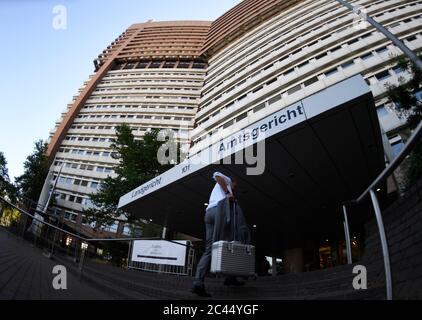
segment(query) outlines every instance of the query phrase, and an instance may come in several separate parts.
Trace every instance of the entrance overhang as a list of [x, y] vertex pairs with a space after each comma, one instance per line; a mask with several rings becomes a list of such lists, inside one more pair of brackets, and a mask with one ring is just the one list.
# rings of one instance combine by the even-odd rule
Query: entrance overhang
[[[238, 181], [238, 199], [251, 228], [255, 244], [274, 254], [284, 249], [303, 245], [303, 239], [312, 239], [329, 233], [334, 229], [342, 230], [342, 203], [358, 196], [385, 167], [384, 153], [380, 128], [372, 94], [369, 87], [361, 76], [355, 76], [312, 95], [287, 107], [267, 115], [210, 147], [120, 198], [119, 207], [133, 215], [162, 225], [166, 224], [171, 229], [200, 238], [204, 238], [204, 210], [214, 183], [212, 176], [216, 170], [233, 177]], [[254, 148], [259, 149], [260, 144], [265, 145], [265, 169], [261, 175], [247, 175], [252, 166], [235, 163], [235, 159], [241, 159], [240, 155]]]

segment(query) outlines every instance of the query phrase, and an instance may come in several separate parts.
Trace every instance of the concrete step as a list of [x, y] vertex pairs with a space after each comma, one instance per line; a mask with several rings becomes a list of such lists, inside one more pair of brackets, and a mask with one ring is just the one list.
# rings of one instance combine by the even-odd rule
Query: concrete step
[[[140, 294], [138, 291], [134, 291], [128, 288], [116, 287], [115, 283], [91, 273], [83, 272], [81, 275], [80, 281], [83, 281], [92, 286], [107, 293], [117, 300], [147, 300], [151, 297], [144, 295]], [[65, 266], [67, 270], [75, 276], [79, 277], [79, 272], [78, 268], [75, 263], [71, 260], [65, 257], [61, 257], [56, 255], [52, 259]]]
[[[357, 291], [352, 288], [352, 266], [341, 266], [341, 267], [299, 274], [292, 274], [275, 277], [262, 277], [255, 280], [249, 280], [243, 287], [227, 287], [223, 285], [223, 279], [207, 278], [206, 283], [207, 291], [212, 294], [212, 299], [277, 300], [277, 299], [298, 300], [341, 299], [383, 299], [384, 285], [376, 283], [369, 285], [369, 289], [364, 291]], [[190, 293], [193, 277], [177, 276], [124, 269], [108, 265], [94, 263], [88, 260], [84, 267], [82, 281], [89, 281], [89, 284], [118, 298], [125, 299], [162, 299], [181, 300], [202, 299]], [[78, 271], [75, 262], [59, 256], [58, 261], [70, 267], [77, 275]]]

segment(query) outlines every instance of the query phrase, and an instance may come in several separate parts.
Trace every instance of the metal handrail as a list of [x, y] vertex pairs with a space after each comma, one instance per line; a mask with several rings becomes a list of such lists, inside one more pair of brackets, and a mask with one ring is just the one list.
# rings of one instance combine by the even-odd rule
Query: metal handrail
[[13, 208], [17, 210], [21, 213], [35, 220], [56, 230], [64, 233], [85, 242], [113, 242], [111, 241], [120, 242], [127, 242], [145, 240], [160, 240], [177, 244], [183, 246], [188, 247], [192, 245], [188, 244], [187, 245], [171, 240], [165, 239], [161, 237], [155, 237], [133, 238], [86, 238], [63, 229], [45, 221], [44, 221], [30, 213], [29, 213], [13, 204], [9, 201], [0, 196], [0, 200]]
[[382, 250], [386, 283], [386, 296], [387, 300], [393, 300], [393, 295], [392, 282], [391, 267], [389, 250], [381, 211], [378, 199], [375, 191], [378, 186], [394, 173], [394, 172], [410, 154], [419, 142], [422, 137], [422, 120], [418, 125], [401, 151], [383, 171], [357, 199], [343, 203], [345, 236], [347, 247], [348, 263], [352, 264], [351, 248], [350, 243], [350, 235], [346, 207], [349, 205], [357, 205], [368, 196], [370, 196], [374, 211], [378, 227]]
[[391, 175], [413, 150], [419, 141], [422, 137], [422, 121], [421, 121], [399, 154], [393, 160], [383, 171], [371, 184], [357, 199], [353, 200], [348, 203], [360, 203], [365, 197], [369, 195], [370, 191], [374, 189]]

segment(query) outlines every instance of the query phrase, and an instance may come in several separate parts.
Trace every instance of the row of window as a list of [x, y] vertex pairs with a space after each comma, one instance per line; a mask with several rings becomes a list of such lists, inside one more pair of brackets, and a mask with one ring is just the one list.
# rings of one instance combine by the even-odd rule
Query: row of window
[[87, 105], [82, 108], [84, 109], [124, 109], [140, 109], [138, 108], [147, 109], [169, 109], [188, 110], [194, 110], [195, 108], [196, 107], [184, 106], [175, 106], [155, 105], [146, 106], [144, 105]]
[[[388, 104], [382, 104], [378, 106], [377, 106], [376, 110], [379, 118], [382, 118], [390, 114], [390, 111], [388, 111], [392, 108], [386, 105]], [[422, 90], [420, 90], [412, 93], [416, 99], [417, 103], [421, 103], [422, 101]], [[394, 108], [399, 108], [400, 106], [393, 102], [392, 104]]]
[[386, 14], [393, 13], [397, 11], [398, 10], [404, 9], [408, 7], [416, 6], [416, 5], [421, 2], [417, 1], [416, 2], [409, 4], [404, 5], [397, 7], [393, 7], [395, 8], [384, 11], [381, 12], [373, 15], [372, 18], [378, 18]]
[[[113, 131], [117, 129], [117, 125], [115, 126], [102, 126], [89, 125], [91, 126], [85, 125], [73, 125], [72, 124], [71, 129], [76, 130], [113, 130]], [[176, 128], [158, 127], [155, 129], [162, 130], [172, 130], [175, 132], [179, 132], [184, 133], [188, 132], [184, 129], [178, 128]], [[151, 131], [152, 129], [151, 127], [147, 128], [135, 126], [131, 127], [132, 131]]]
[[[120, 64], [115, 65], [112, 70], [121, 70], [144, 69], [157, 69], [159, 68], [170, 69], [176, 68], [181, 69], [206, 69], [207, 64], [202, 62], [195, 62], [191, 63], [191, 61], [164, 61], [155, 60], [151, 61], [144, 61], [132, 63]], [[181, 50], [183, 51], [177, 52], [179, 55], [185, 51]], [[150, 51], [148, 53], [154, 53], [157, 51]]]
[[152, 79], [154, 80], [146, 79], [139, 79], [135, 80], [124, 80], [104, 81], [100, 82], [100, 85], [109, 84], [127, 84], [131, 83], [135, 84], [140, 83], [152, 83], [150, 82], [159, 83], [194, 83], [201, 84], [204, 82], [202, 81], [186, 80], [166, 79]]
[[142, 119], [163, 120], [173, 120], [186, 121], [190, 121], [194, 118], [192, 117], [168, 116], [148, 115], [144, 115], [126, 114], [122, 115], [122, 114], [118, 115], [112, 114], [113, 115], [107, 114], [99, 114], [95, 115], [91, 114], [80, 114], [76, 117], [79, 119], [133, 119]]
[[55, 192], [56, 199], [66, 201], [75, 203], [88, 206], [92, 206], [92, 202], [91, 199], [83, 197], [65, 193], [56, 191], [58, 192]]
[[95, 142], [113, 142], [116, 140], [113, 138], [108, 138], [90, 137], [82, 137], [72, 136], [68, 136], [64, 139], [67, 141], [76, 141]]
[[156, 72], [152, 73], [143, 72], [139, 73], [109, 73], [103, 77], [106, 78], [117, 78], [121, 77], [123, 78], [130, 77], [134, 77], [155, 76], [181, 76], [185, 77], [189, 76], [198, 77], [198, 76], [203, 77], [203, 73], [183, 73], [185, 72], [179, 73], [168, 73]]
[[[65, 148], [61, 148], [60, 147], [59, 152], [63, 153], [67, 153], [81, 155], [85, 156], [108, 157], [112, 157], [112, 153], [108, 151], [96, 151], [77, 149]], [[98, 170], [96, 171], [101, 172], [103, 171], [98, 171]], [[107, 170], [109, 170], [108, 167]]]
[[[111, 167], [99, 166], [82, 163], [70, 162], [66, 161], [64, 167], [69, 169], [73, 169], [83, 171], [88, 171], [113, 174], [115, 172], [114, 171]], [[59, 160], [55, 161], [54, 165], [60, 167], [62, 166], [63, 162], [64, 161]]]
[[116, 87], [114, 88], [100, 88], [95, 90], [94, 92], [105, 92], [110, 91], [108, 92], [123, 91], [135, 91], [139, 90], [150, 91], [164, 90], [171, 91], [200, 91], [200, 88], [177, 87], [168, 87], [166, 88], [160, 87]]
[[68, 177], [60, 176], [58, 182], [62, 184], [65, 184], [78, 186], [85, 187], [97, 190], [99, 190], [101, 186], [100, 182], [74, 178]]
[[198, 98], [196, 97], [175, 96], [96, 96], [94, 95], [90, 97], [90, 99], [94, 99], [111, 100], [124, 99], [128, 99], [136, 97], [147, 99], [162, 99], [181, 100], [198, 100]]

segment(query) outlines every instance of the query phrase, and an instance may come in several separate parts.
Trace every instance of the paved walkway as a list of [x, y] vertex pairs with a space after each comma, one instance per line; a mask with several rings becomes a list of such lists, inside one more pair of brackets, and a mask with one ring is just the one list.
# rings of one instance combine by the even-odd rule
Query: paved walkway
[[35, 249], [27, 242], [9, 233], [0, 226], [0, 300], [9, 300], [13, 299], [22, 300], [79, 300], [96, 299], [94, 300], [112, 299], [112, 297], [103, 292], [91, 287], [85, 283], [80, 281], [73, 275], [67, 271], [67, 290], [54, 290], [52, 283], [54, 275], [52, 271], [56, 263], [43, 255], [41, 250]]

